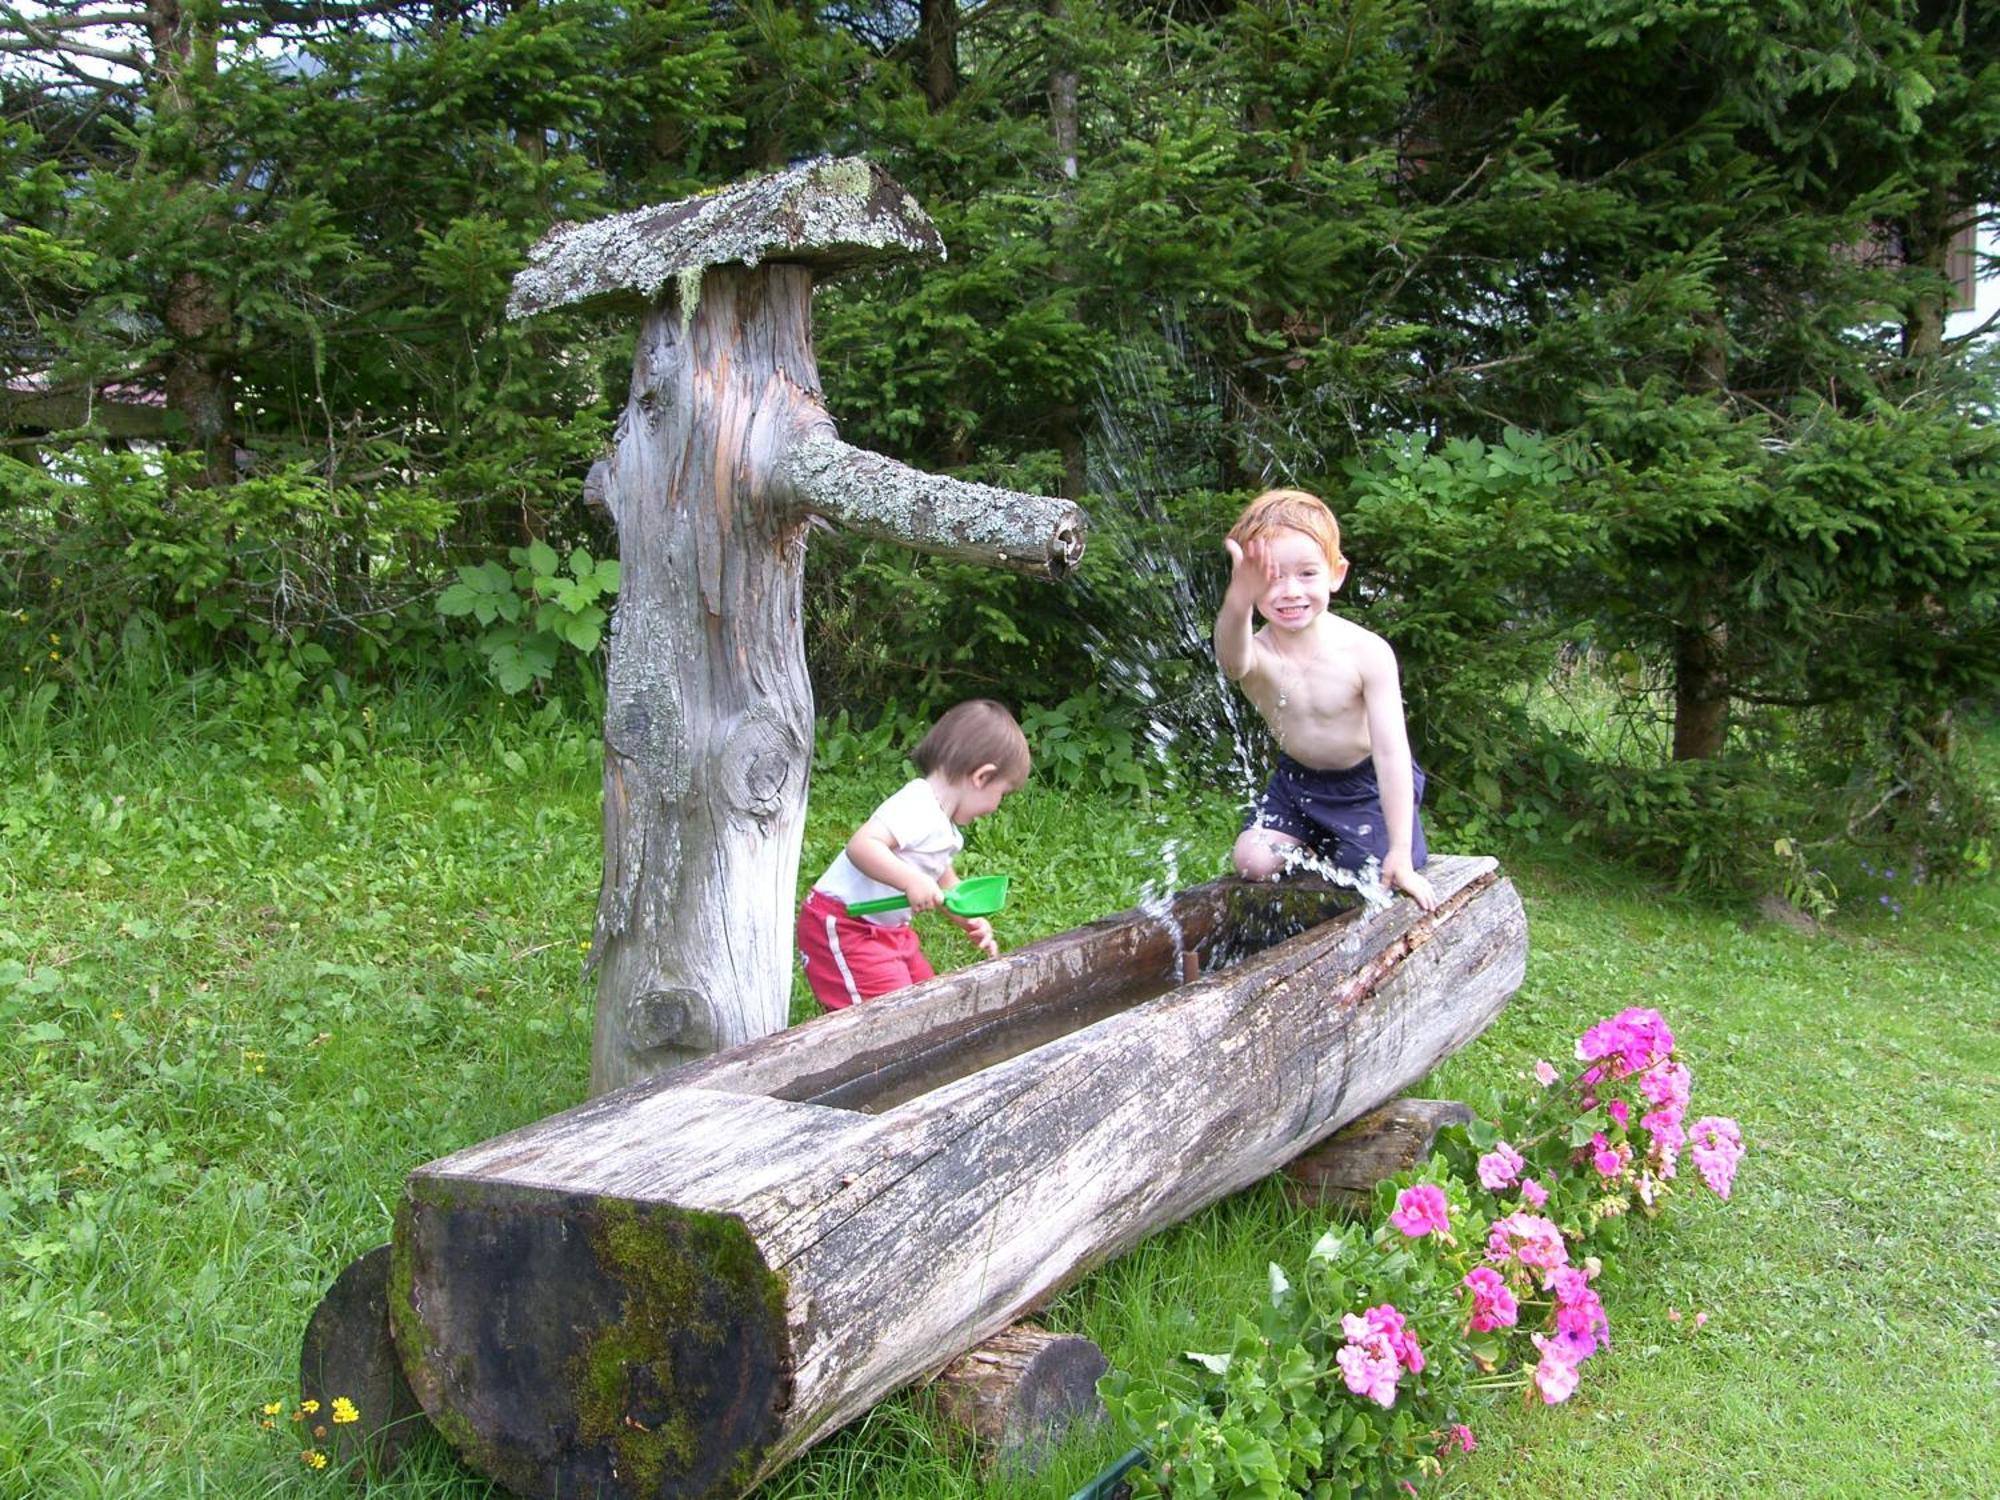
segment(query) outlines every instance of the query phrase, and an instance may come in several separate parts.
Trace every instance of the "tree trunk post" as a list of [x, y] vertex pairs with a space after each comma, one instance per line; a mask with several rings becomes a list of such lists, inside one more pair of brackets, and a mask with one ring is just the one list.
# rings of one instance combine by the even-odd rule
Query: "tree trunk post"
[[813, 734], [813, 699], [805, 664], [801, 602], [806, 534], [815, 516], [927, 551], [1059, 579], [1079, 561], [1086, 520], [1074, 503], [930, 476], [840, 442], [822, 401], [812, 341], [811, 300], [815, 277], [900, 257], [943, 253], [936, 231], [903, 189], [865, 161], [819, 161], [705, 196], [550, 233], [517, 279], [509, 310], [519, 316], [566, 304], [632, 306], [642, 316], [629, 395], [611, 451], [586, 480], [586, 496], [607, 506], [618, 531], [622, 586], [608, 649], [603, 878], [591, 957], [599, 976], [591, 1081], [593, 1094], [782, 1028], [788, 1015], [794, 902]]

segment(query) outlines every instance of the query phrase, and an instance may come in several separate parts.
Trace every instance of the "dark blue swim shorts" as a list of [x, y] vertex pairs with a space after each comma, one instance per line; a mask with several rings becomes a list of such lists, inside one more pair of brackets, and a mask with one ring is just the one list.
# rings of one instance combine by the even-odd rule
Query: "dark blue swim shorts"
[[[1269, 784], [1252, 805], [1244, 826], [1270, 829], [1299, 840], [1338, 868], [1358, 872], [1371, 860], [1379, 863], [1388, 851], [1388, 831], [1372, 757], [1340, 771], [1310, 768], [1281, 753]], [[1413, 809], [1412, 864], [1419, 870], [1427, 863], [1427, 849], [1420, 816]], [[1414, 768], [1415, 802], [1421, 804], [1426, 778], [1420, 768]]]

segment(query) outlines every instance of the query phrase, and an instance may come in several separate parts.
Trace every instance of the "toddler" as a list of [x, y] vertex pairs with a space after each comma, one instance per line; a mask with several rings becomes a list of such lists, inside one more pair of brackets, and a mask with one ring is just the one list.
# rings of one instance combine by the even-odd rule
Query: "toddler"
[[[861, 826], [810, 891], [799, 916], [798, 937], [808, 983], [823, 1006], [839, 1009], [934, 976], [911, 922], [913, 914], [941, 907], [944, 894], [959, 882], [951, 861], [963, 844], [960, 828], [994, 811], [1003, 798], [1026, 784], [1031, 756], [1023, 733], [1008, 709], [991, 700], [975, 698], [947, 710], [911, 754], [922, 775], [893, 794]], [[985, 955], [996, 956], [999, 948], [987, 919], [950, 916]], [[854, 917], [847, 905], [900, 894], [908, 896], [909, 908]]]

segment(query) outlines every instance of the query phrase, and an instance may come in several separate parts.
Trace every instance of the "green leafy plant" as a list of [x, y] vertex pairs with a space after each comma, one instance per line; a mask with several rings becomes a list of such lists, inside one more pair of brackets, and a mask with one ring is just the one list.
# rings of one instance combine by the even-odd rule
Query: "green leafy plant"
[[507, 550], [511, 568], [494, 561], [458, 567], [459, 581], [445, 589], [438, 599], [438, 612], [449, 617], [469, 617], [483, 627], [476, 643], [499, 687], [511, 694], [552, 678], [565, 645], [586, 658], [597, 651], [609, 616], [605, 603], [619, 588], [619, 563], [614, 559], [594, 560], [586, 549], [577, 546], [565, 560], [544, 541]]

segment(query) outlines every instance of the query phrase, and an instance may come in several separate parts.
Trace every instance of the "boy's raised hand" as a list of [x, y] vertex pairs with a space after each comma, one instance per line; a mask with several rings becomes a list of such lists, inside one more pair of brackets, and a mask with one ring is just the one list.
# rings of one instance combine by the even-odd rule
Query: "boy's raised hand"
[[1246, 547], [1231, 537], [1225, 537], [1224, 546], [1231, 560], [1232, 571], [1225, 599], [1225, 607], [1252, 608], [1272, 579], [1273, 571], [1267, 542], [1262, 538], [1252, 539]]

